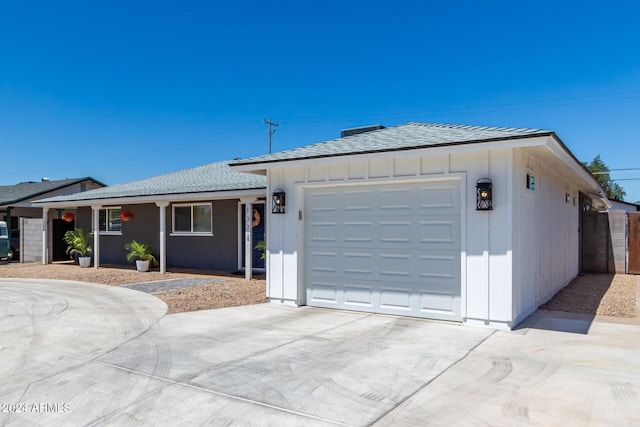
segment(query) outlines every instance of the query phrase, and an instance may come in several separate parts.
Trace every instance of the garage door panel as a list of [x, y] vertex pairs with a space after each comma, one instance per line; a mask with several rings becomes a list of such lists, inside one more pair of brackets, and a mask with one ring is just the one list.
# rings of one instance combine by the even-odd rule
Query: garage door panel
[[458, 287], [460, 282], [460, 272], [459, 268], [460, 262], [460, 254], [456, 252], [446, 253], [435, 251], [429, 254], [419, 254], [419, 265], [416, 269], [418, 272], [420, 281], [427, 284], [431, 284], [435, 285], [444, 284]]
[[337, 274], [340, 267], [340, 259], [336, 252], [324, 252], [314, 251], [308, 254], [308, 261], [305, 265], [307, 272], [311, 275], [322, 275], [326, 277]]
[[338, 306], [338, 289], [339, 287], [337, 283], [331, 283], [319, 281], [312, 281], [309, 283], [308, 294], [308, 302], [311, 303], [323, 304], [325, 306]]
[[380, 286], [380, 303], [379, 308], [386, 309], [398, 310], [409, 313], [412, 309], [411, 304], [412, 288], [409, 286]]
[[338, 208], [333, 202], [339, 195], [338, 191], [332, 190], [334, 191], [316, 191], [305, 195], [307, 202], [305, 208], [306, 214], [312, 217], [331, 217], [335, 215]]
[[412, 217], [405, 217], [401, 220], [397, 219], [391, 220], [385, 217], [370, 217], [365, 220], [356, 220], [346, 217], [335, 217], [333, 221], [321, 220], [310, 220], [305, 225], [306, 234], [308, 237], [307, 246], [318, 247], [340, 247], [347, 248], [368, 247], [372, 245], [383, 248], [414, 248], [418, 247], [424, 250], [436, 249], [441, 250], [460, 250], [460, 237], [459, 216], [434, 216], [427, 219], [423, 215]]
[[459, 182], [452, 183], [440, 183], [436, 185], [424, 186], [420, 187], [418, 191], [417, 199], [419, 203], [420, 210], [435, 211], [439, 214], [460, 214]]
[[459, 216], [453, 217], [444, 217], [436, 216], [426, 220], [420, 220], [417, 225], [418, 229], [419, 242], [421, 247], [430, 248], [438, 248], [452, 250], [460, 250], [460, 220]]
[[432, 317], [441, 317], [454, 316], [460, 304], [460, 298], [454, 298], [450, 295], [446, 294], [429, 293], [420, 295], [420, 312]]
[[[304, 270], [308, 304], [324, 307], [331, 307], [450, 320], [460, 320], [460, 255], [461, 251], [460, 198], [458, 181], [432, 183], [356, 186], [317, 190], [307, 190], [305, 197], [305, 223]], [[322, 209], [316, 209], [315, 203], [326, 204]]]
[[359, 276], [371, 276], [375, 273], [372, 269], [375, 263], [374, 258], [374, 254], [370, 253], [359, 253], [345, 252], [339, 262], [341, 269], [343, 275], [350, 276], [356, 275]]
[[396, 244], [411, 245], [415, 240], [415, 236], [413, 223], [411, 220], [397, 221], [380, 220], [378, 223], [378, 242], [381, 244]]
[[350, 306], [354, 309], [373, 308], [373, 290], [370, 286], [364, 285], [357, 286], [359, 285], [348, 283], [343, 286], [344, 290], [344, 306]]
[[459, 282], [459, 253], [452, 251], [389, 250], [368, 248], [364, 250], [354, 251], [348, 248], [335, 251], [327, 251], [322, 248], [310, 248], [306, 248], [305, 267], [306, 272], [313, 276], [332, 277], [343, 276], [347, 277], [372, 276], [380, 276], [380, 280], [394, 280], [398, 278], [407, 278], [424, 283], [447, 283], [454, 284]]
[[372, 221], [359, 221], [347, 220], [342, 222], [341, 232], [340, 234], [341, 238], [340, 241], [346, 244], [365, 244], [370, 245], [373, 241], [374, 229], [375, 223]]
[[409, 278], [415, 273], [413, 270], [412, 260], [415, 260], [415, 255], [408, 253], [401, 254], [397, 253], [387, 253], [383, 252], [378, 254], [379, 268], [378, 273], [384, 278], [391, 280], [398, 277]]
[[371, 212], [374, 210], [374, 206], [372, 202], [374, 199], [372, 196], [372, 190], [368, 189], [360, 189], [356, 190], [351, 190], [343, 191], [337, 201], [337, 209], [344, 215], [350, 216], [357, 215], [362, 215], [367, 212]]
[[354, 310], [390, 314], [395, 314], [431, 318], [445, 320], [459, 320], [460, 297], [458, 288], [443, 285], [439, 286], [429, 286], [428, 291], [419, 285], [398, 281], [380, 282], [376, 280], [366, 280], [346, 279], [342, 282], [335, 282], [321, 278], [311, 280], [312, 286], [307, 291], [307, 303], [314, 306], [330, 308], [342, 308]]
[[413, 191], [411, 188], [401, 187], [394, 187], [392, 188], [384, 188], [378, 189], [377, 199], [379, 200], [378, 205], [382, 215], [396, 215], [400, 214], [403, 215], [409, 212], [414, 208], [415, 202], [413, 195]]
[[343, 283], [337, 283], [321, 280], [315, 280], [313, 289], [311, 291], [311, 299], [335, 305], [339, 301], [354, 305], [366, 305], [374, 307], [375, 295], [379, 295], [378, 300], [378, 306], [387, 308], [398, 307], [404, 310], [413, 310], [415, 305], [419, 310], [446, 313], [453, 313], [459, 303], [459, 296], [455, 289], [445, 286], [431, 286], [427, 292], [414, 284], [401, 282], [397, 283], [384, 283], [348, 280]]
[[338, 241], [337, 236], [340, 236], [339, 232], [341, 227], [339, 227], [337, 221], [316, 221], [309, 223], [306, 229], [306, 235], [311, 244], [318, 243], [327, 243], [333, 245]]

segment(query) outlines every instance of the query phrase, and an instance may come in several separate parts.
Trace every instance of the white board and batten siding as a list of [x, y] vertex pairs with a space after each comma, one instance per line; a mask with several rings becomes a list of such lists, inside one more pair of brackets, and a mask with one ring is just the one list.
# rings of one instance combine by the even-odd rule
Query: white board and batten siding
[[[572, 180], [572, 170], [559, 163], [553, 153], [540, 148], [504, 148], [491, 150], [468, 148], [451, 152], [421, 150], [309, 160], [267, 170], [270, 193], [278, 187], [287, 193], [286, 215], [274, 215], [268, 226], [268, 296], [271, 301], [300, 305], [309, 305], [452, 320], [462, 320], [465, 324], [510, 329], [551, 297], [579, 273], [579, 224], [578, 187]], [[493, 181], [493, 211], [475, 211], [475, 187], [477, 179], [486, 177]], [[448, 206], [448, 213], [441, 215], [436, 208], [423, 205], [425, 193], [443, 183], [451, 186], [448, 191], [431, 193], [429, 201]], [[527, 173], [537, 178], [534, 192], [525, 186]]]
[[460, 179], [409, 183], [363, 185], [347, 185], [312, 188], [305, 191], [304, 212], [304, 279], [307, 305], [458, 321], [462, 320], [461, 311], [460, 248], [461, 221], [460, 202]]
[[[510, 204], [513, 150], [508, 149], [464, 153], [412, 156], [407, 153], [390, 153], [387, 158], [381, 156], [321, 159], [301, 166], [290, 166], [268, 170], [269, 194], [279, 187], [286, 191], [286, 214], [273, 215], [268, 227], [268, 296], [271, 301], [300, 305], [310, 305], [461, 321], [488, 326], [504, 327], [512, 320], [511, 263], [512, 237]], [[475, 211], [475, 182], [481, 177], [491, 177], [494, 184], [494, 210], [490, 212]], [[392, 195], [401, 198], [397, 208], [389, 208], [383, 203], [392, 201]], [[430, 194], [430, 203], [422, 204], [425, 195]], [[445, 185], [447, 190], [428, 191]], [[388, 240], [394, 234], [397, 241]]]
[[[522, 150], [514, 150], [513, 180], [515, 184], [513, 193], [514, 215], [514, 257], [513, 261], [514, 323], [521, 321], [539, 306], [547, 301], [558, 291], [579, 274], [579, 191], [576, 185], [558, 174], [553, 168]], [[526, 189], [526, 178], [527, 174], [535, 177], [535, 190]]]

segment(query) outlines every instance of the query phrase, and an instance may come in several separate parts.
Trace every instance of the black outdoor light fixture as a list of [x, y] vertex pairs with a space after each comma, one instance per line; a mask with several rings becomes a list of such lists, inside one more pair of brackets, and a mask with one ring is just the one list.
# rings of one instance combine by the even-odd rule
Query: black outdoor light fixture
[[277, 189], [273, 192], [272, 199], [272, 213], [277, 214], [285, 214], [285, 192], [281, 189]]
[[491, 179], [487, 178], [482, 178], [477, 180], [476, 185], [476, 210], [492, 210], [492, 183]]

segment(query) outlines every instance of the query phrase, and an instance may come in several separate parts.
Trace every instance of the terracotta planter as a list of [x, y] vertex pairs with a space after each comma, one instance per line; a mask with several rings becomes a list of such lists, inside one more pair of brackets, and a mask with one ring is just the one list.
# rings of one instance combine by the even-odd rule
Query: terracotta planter
[[73, 213], [69, 212], [64, 212], [61, 218], [61, 219], [67, 222], [73, 222], [75, 218], [75, 216]]
[[120, 215], [120, 219], [125, 222], [127, 222], [131, 220], [135, 217], [133, 212], [125, 210], [123, 211], [122, 211]]
[[138, 271], [141, 272], [146, 272], [150, 269], [149, 268], [150, 261], [148, 261], [136, 260], [136, 266]]
[[91, 262], [91, 258], [90, 256], [88, 257], [78, 257], [78, 260], [80, 267], [85, 268], [90, 267]]

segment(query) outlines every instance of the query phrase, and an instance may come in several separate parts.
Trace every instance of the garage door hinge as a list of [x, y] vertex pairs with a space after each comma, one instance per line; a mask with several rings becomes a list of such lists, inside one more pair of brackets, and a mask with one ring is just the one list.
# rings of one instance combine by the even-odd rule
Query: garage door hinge
[[298, 217], [299, 215], [299, 220], [302, 220], [302, 212], [300, 209], [298, 213], [299, 213]]

